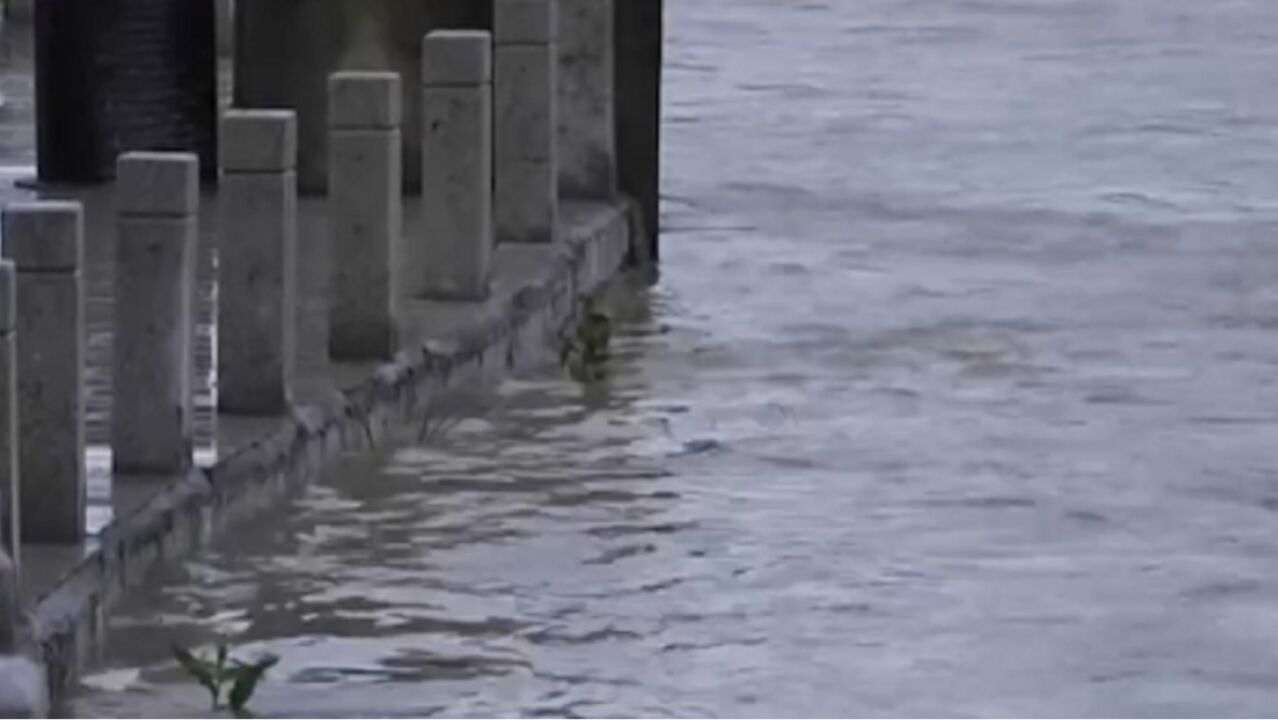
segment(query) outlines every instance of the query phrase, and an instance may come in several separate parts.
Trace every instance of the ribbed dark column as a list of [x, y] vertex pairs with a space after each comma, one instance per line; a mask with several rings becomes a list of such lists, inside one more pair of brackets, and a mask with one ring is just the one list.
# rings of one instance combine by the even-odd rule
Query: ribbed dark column
[[35, 11], [38, 175], [45, 182], [94, 182], [112, 177], [117, 155], [132, 150], [180, 150], [197, 152], [206, 178], [216, 176], [216, 50], [213, 0], [37, 0]]
[[663, 47], [663, 0], [615, 0], [615, 115], [619, 186], [623, 192], [636, 200], [641, 210], [644, 234], [638, 241], [645, 244], [646, 256], [641, 260], [655, 262], [659, 256], [660, 147]]

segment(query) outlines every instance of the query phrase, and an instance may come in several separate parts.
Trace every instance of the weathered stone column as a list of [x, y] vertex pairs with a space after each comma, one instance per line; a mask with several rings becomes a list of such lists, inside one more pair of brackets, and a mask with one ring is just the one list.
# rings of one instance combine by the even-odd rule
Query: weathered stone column
[[659, 259], [660, 166], [660, 149], [662, 106], [662, 84], [664, 45], [663, 0], [623, 0], [615, 4], [615, 110], [618, 180], [621, 192], [637, 200], [642, 222], [642, 236], [633, 240], [636, 262], [654, 262]]
[[558, 67], [556, 0], [495, 0], [495, 73], [495, 192], [494, 205], [497, 242], [553, 242], [558, 214], [557, 110], [558, 102], [557, 76]]
[[16, 272], [13, 262], [0, 259], [0, 534], [0, 552], [7, 551], [15, 564], [20, 564], [21, 490], [18, 460], [18, 425], [17, 364], [15, 335], [16, 317]]
[[329, 224], [333, 255], [333, 293], [329, 310], [329, 351], [331, 358], [349, 360], [388, 358], [398, 350], [398, 331], [394, 310], [398, 289], [399, 262], [398, 252], [402, 239], [402, 182], [401, 137], [402, 93], [399, 75], [387, 72], [347, 72], [334, 74], [329, 80]]
[[[614, 0], [558, 0], [559, 26], [559, 72], [558, 81], [560, 104], [558, 110], [559, 184], [561, 196], [589, 199], [612, 199], [616, 193], [616, 152], [614, 118]], [[618, 0], [622, 2], [636, 2], [640, 0]]]
[[162, 474], [180, 472], [189, 467], [192, 455], [192, 309], [194, 298], [194, 254], [198, 236], [199, 162], [194, 154], [137, 152], [120, 156], [117, 165], [116, 205], [118, 214], [116, 246], [113, 409], [112, 426], [113, 468], [120, 474]]
[[416, 295], [459, 300], [482, 300], [488, 297], [493, 246], [492, 211], [492, 91], [491, 34], [483, 31], [436, 31], [427, 35], [423, 45], [423, 240], [416, 249], [420, 254], [414, 267]]
[[292, 110], [227, 111], [222, 122], [218, 291], [218, 405], [221, 412], [250, 415], [274, 415], [286, 412], [291, 402], [296, 365], [298, 313], [296, 145], [297, 141], [297, 117]]
[[22, 538], [30, 542], [75, 543], [85, 536], [86, 491], [84, 457], [83, 369], [84, 303], [81, 270], [83, 251], [83, 212], [79, 202], [36, 202], [10, 204], [3, 213], [4, 256], [13, 261], [17, 271], [16, 294], [18, 312], [15, 333], [19, 411], [22, 419], [18, 442], [19, 477], [27, 479], [21, 495], [19, 512]]

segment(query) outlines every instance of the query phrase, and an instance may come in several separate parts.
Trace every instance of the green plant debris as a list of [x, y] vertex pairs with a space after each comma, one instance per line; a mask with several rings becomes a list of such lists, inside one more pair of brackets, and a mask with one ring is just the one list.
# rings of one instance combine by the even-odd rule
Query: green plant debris
[[248, 705], [258, 685], [269, 669], [278, 663], [279, 657], [270, 654], [264, 655], [251, 662], [246, 662], [230, 658], [227, 642], [218, 642], [213, 658], [203, 657], [176, 645], [171, 648], [173, 656], [181, 666], [195, 681], [209, 692], [211, 699], [211, 710], [217, 711], [223, 708], [222, 699], [227, 698], [225, 707], [238, 717], [248, 716]]
[[609, 359], [612, 331], [612, 319], [600, 309], [599, 304], [594, 298], [587, 298], [584, 303], [579, 320], [571, 330], [564, 335], [559, 359], [568, 369], [573, 378], [584, 383], [602, 380], [607, 376], [607, 364]]

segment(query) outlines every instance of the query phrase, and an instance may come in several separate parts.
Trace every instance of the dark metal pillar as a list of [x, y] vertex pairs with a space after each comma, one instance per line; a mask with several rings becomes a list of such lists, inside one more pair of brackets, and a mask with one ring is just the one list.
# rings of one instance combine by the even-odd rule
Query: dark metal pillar
[[660, 157], [663, 45], [664, 40], [663, 9], [664, 0], [615, 0], [615, 114], [619, 183], [622, 192], [635, 199], [640, 207], [643, 227], [646, 256], [640, 259], [655, 263], [659, 257]]
[[79, 183], [110, 179], [118, 154], [134, 150], [188, 151], [198, 153], [205, 177], [216, 177], [216, 133], [217, 87], [214, 0], [36, 0], [35, 11], [37, 163], [40, 181]]

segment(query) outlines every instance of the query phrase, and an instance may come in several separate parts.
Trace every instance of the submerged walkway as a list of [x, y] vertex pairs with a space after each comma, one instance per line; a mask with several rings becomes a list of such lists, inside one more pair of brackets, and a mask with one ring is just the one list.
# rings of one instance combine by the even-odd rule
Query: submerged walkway
[[[30, 199], [71, 199], [83, 202], [85, 222], [84, 284], [86, 305], [85, 374], [86, 433], [90, 539], [79, 545], [23, 544], [23, 589], [33, 606], [99, 545], [96, 536], [114, 520], [129, 516], [185, 477], [112, 476], [110, 446], [113, 293], [116, 220], [112, 186], [29, 188], [34, 173], [33, 112], [30, 47], [24, 25], [8, 24], [0, 32], [0, 91], [6, 100], [0, 108], [0, 204]], [[400, 302], [402, 347], [410, 356], [423, 346], [440, 345], [442, 356], [455, 351], [457, 343], [472, 340], [482, 349], [493, 338], [469, 337], [511, 326], [510, 307], [527, 305], [517, 294], [534, 288], [582, 238], [613, 234], [601, 247], [615, 249], [624, 246], [628, 223], [617, 208], [605, 203], [564, 203], [560, 210], [560, 236], [570, 241], [565, 245], [503, 245], [494, 254], [491, 298], [481, 303], [408, 300]], [[344, 392], [371, 379], [383, 363], [330, 363], [327, 358], [327, 308], [332, 275], [325, 199], [302, 197], [298, 209], [299, 288], [297, 330], [298, 375], [295, 380], [295, 406], [332, 405]], [[194, 368], [196, 467], [207, 469], [291, 427], [292, 418], [231, 416], [216, 413], [216, 297], [217, 195], [207, 186], [201, 197]], [[408, 238], [420, 233], [420, 200], [404, 198], [404, 233]], [[591, 272], [600, 272], [623, 257], [615, 252], [607, 257], [587, 256]], [[223, 68], [223, 107], [229, 99], [229, 75]]]

